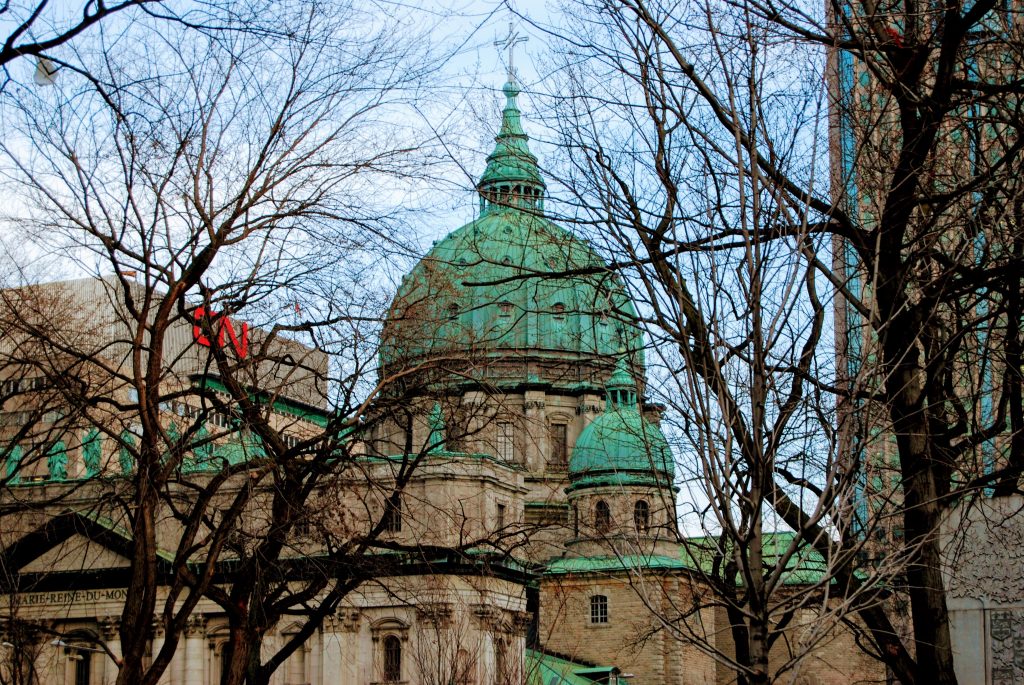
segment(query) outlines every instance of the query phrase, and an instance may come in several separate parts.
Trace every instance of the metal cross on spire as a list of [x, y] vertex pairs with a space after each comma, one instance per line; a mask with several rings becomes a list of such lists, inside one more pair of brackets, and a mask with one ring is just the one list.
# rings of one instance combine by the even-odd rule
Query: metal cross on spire
[[515, 80], [514, 57], [514, 49], [517, 44], [528, 42], [528, 36], [521, 36], [514, 28], [514, 22], [509, 20], [508, 34], [505, 38], [494, 41], [494, 46], [508, 50], [508, 79], [511, 83]]

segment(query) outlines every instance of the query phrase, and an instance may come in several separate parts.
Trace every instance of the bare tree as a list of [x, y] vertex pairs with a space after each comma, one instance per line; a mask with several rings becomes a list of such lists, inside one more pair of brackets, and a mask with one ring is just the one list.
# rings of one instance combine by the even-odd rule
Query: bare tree
[[[35, 493], [8, 487], [3, 504], [23, 534], [50, 515], [46, 505], [67, 497], [124, 530], [131, 565], [124, 606], [115, 632], [118, 683], [156, 683], [169, 664], [200, 603], [213, 601], [225, 615], [229, 632], [222, 683], [263, 683], [313, 633], [353, 587], [386, 571], [374, 549], [430, 553], [420, 545], [391, 538], [395, 504], [436, 445], [413, 443], [412, 423], [422, 423], [432, 407], [409, 404], [423, 386], [377, 375], [376, 336], [386, 305], [375, 288], [381, 257], [406, 250], [391, 232], [399, 219], [379, 192], [410, 176], [423, 139], [397, 124], [414, 88], [435, 64], [402, 26], [411, 19], [367, 14], [355, 6], [301, 4], [276, 6], [275, 20], [288, 31], [209, 34], [183, 24], [135, 22], [128, 32], [79, 48], [86, 83], [65, 80], [4, 112], [12, 124], [3, 144], [2, 181], [25, 201], [5, 213], [30, 259], [41, 252], [61, 255], [63, 268], [93, 277], [54, 285], [11, 282], [4, 294], [5, 377], [45, 378], [40, 387], [8, 386], [30, 415], [12, 442], [32, 444], [5, 464], [8, 485], [35, 470], [51, 484]], [[364, 436], [384, 420], [408, 423], [402, 458], [366, 467]], [[315, 515], [316, 503], [330, 488], [346, 488], [365, 508], [347, 529]], [[276, 653], [262, 653], [263, 638], [287, 615], [304, 619]], [[42, 389], [59, 412], [46, 418], [31, 413]], [[457, 546], [481, 548], [490, 530], [466, 534]], [[30, 536], [4, 542], [8, 556], [33, 542]], [[163, 641], [149, 659], [155, 616]], [[84, 471], [67, 472], [71, 454]]]
[[[681, 4], [633, 1], [572, 4], [557, 110], [569, 161], [563, 180], [573, 192], [577, 217], [602, 240], [642, 303], [663, 369], [660, 396], [671, 406], [692, 459], [693, 489], [708, 503], [700, 515], [717, 538], [701, 544], [729, 608], [737, 652], [731, 663], [745, 682], [767, 682], [798, 666], [792, 660], [770, 665], [767, 652], [798, 606], [834, 607], [902, 683], [956, 682], [941, 567], [938, 528], [948, 504], [991, 488], [997, 493], [1017, 491], [1022, 466], [1020, 408], [1020, 119], [1014, 96], [1022, 77], [1017, 5], [829, 3], [827, 8], [760, 2]], [[823, 580], [805, 599], [788, 592], [781, 583], [791, 559], [813, 553]], [[771, 556], [765, 526], [785, 525], [798, 536]], [[910, 625], [899, 624], [904, 597]]]

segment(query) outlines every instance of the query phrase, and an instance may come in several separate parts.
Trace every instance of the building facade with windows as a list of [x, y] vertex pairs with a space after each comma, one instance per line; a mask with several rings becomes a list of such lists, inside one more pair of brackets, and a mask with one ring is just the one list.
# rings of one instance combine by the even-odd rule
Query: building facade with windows
[[[732, 682], [735, 675], [706, 649], [677, 638], [665, 622], [688, 621], [719, 649], [728, 651], [732, 634], [723, 609], [716, 609], [677, 528], [674, 458], [658, 425], [658, 408], [644, 402], [644, 345], [635, 310], [622, 284], [587, 243], [544, 217], [545, 186], [520, 121], [517, 84], [509, 82], [497, 143], [479, 184], [480, 217], [443, 238], [401, 283], [383, 329], [380, 356], [382, 402], [401, 396], [402, 408], [355, 437], [361, 459], [312, 497], [302, 526], [296, 528], [293, 543], [299, 559], [322, 553], [313, 531], [336, 532], [380, 525], [384, 546], [430, 551], [411, 555], [400, 573], [390, 570], [359, 585], [272, 677], [274, 685], [476, 685], [612, 683], [702, 685]], [[16, 654], [31, 666], [33, 682], [57, 685], [98, 685], [113, 680], [131, 534], [99, 501], [120, 473], [130, 472], [133, 425], [111, 401], [110, 421], [124, 423], [92, 439], [88, 424], [22, 421], [12, 417], [41, 415], [57, 406], [33, 386], [18, 347], [31, 342], [7, 335], [10, 372], [4, 381], [5, 503], [45, 501], [46, 507], [8, 519], [0, 535], [8, 617], [0, 670], [10, 676]], [[204, 390], [162, 407], [166, 432], [202, 411], [217, 434], [183, 461], [197, 478], [214, 478], [220, 469], [244, 464], [262, 447], [236, 423], [229, 407], [196, 405], [189, 397], [217, 398], [219, 380], [208, 364], [213, 330], [199, 325], [182, 324], [166, 384]], [[325, 425], [326, 359], [296, 343], [283, 342], [276, 364], [261, 364], [264, 407], [293, 442]], [[169, 685], [212, 685], [219, 682], [228, 635], [226, 619], [214, 601], [201, 600], [161, 681]], [[802, 683], [840, 683], [877, 676], [879, 667], [856, 648], [851, 634], [840, 632], [806, 663]], [[119, 285], [94, 281], [49, 286], [42, 294], [69, 305], [69, 332], [117, 329], [117, 322], [95, 325]], [[302, 616], [275, 625], [268, 649], [302, 630]], [[239, 355], [244, 345], [238, 322], [214, 337]], [[424, 457], [401, 491], [391, 489], [412, 452]], [[161, 549], [172, 550], [181, 528], [169, 524], [160, 531]], [[256, 515], [239, 526], [256, 537], [268, 523]], [[109, 388], [110, 398], [137, 401], [126, 384]], [[100, 335], [94, 347], [116, 349], [117, 335]], [[152, 653], [158, 654], [164, 639], [158, 624], [152, 634]], [[15, 634], [19, 627], [44, 627], [31, 636]], [[41, 435], [19, 430], [26, 425], [40, 425]], [[264, 333], [249, 329], [250, 346]]]

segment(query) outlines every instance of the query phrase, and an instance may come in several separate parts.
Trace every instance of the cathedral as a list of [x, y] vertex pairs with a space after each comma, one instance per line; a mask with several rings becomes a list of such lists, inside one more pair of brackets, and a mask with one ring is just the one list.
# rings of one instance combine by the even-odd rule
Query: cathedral
[[[402, 407], [357, 436], [359, 469], [349, 469], [314, 495], [297, 550], [317, 555], [314, 532], [377, 525], [393, 549], [429, 549], [410, 563], [359, 583], [272, 675], [274, 685], [567, 685], [609, 683], [701, 685], [735, 682], [735, 673], [719, 655], [731, 651], [730, 619], [703, 579], [698, 539], [685, 546], [678, 527], [675, 458], [659, 426], [660, 407], [645, 400], [644, 338], [624, 285], [587, 242], [545, 217], [546, 186], [520, 120], [517, 83], [510, 79], [496, 144], [478, 184], [479, 216], [439, 241], [402, 281], [382, 330], [379, 355], [381, 405], [402, 396]], [[115, 678], [131, 535], [122, 521], [98, 503], [104, 487], [132, 471], [133, 424], [126, 419], [116, 442], [84, 429], [74, 436], [54, 436], [43, 457], [29, 463], [18, 437], [31, 412], [32, 378], [3, 371], [4, 503], [40, 501], [40, 507], [3, 519], [0, 544], [7, 614], [47, 628], [32, 646], [29, 682], [51, 685], [101, 685]], [[322, 355], [295, 342], [279, 341], [281, 359], [290, 359], [287, 388], [269, 401], [281, 431], [298, 442], [325, 424], [327, 391], [317, 382], [328, 366]], [[220, 681], [228, 629], [220, 606], [204, 598], [197, 603], [161, 681], [169, 685], [214, 685]], [[217, 343], [243, 357], [265, 334], [226, 318], [216, 341], [198, 324], [183, 322], [169, 333], [178, 378], [224, 394], [204, 355]], [[851, 633], [839, 631], [803, 662], [795, 683], [884, 682], [884, 669], [858, 649]], [[46, 285], [52, 298], [68, 306], [74, 326], [95, 329], [99, 348], [107, 325], [95, 325], [123, 285], [107, 278]], [[215, 464], [242, 465], [262, 449], [249, 435], [237, 435], [183, 457], [182, 472], [208, 474]], [[177, 431], [198, 410], [184, 392], [161, 408]], [[10, 675], [15, 651], [27, 652], [7, 624], [0, 672]], [[265, 648], [303, 630], [302, 614], [276, 624]], [[161, 549], [174, 550], [182, 530], [170, 522], [157, 533]], [[813, 569], [799, 569], [791, 584], [813, 583]], [[150, 652], [160, 654], [164, 636], [156, 626]], [[124, 404], [139, 400], [131, 389], [114, 389]], [[6, 358], [24, 342], [9, 338], [4, 340]], [[280, 367], [260, 369], [269, 380], [283, 377]]]

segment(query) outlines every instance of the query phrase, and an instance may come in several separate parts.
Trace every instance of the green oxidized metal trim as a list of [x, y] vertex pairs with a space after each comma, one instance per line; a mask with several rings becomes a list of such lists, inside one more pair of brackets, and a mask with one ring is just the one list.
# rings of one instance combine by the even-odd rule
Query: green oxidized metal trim
[[507, 82], [502, 89], [506, 97], [506, 104], [503, 110], [501, 128], [497, 136], [495, 150], [487, 157], [487, 166], [478, 184], [480, 191], [485, 192], [500, 184], [525, 184], [533, 189], [542, 191], [546, 187], [538, 168], [538, 160], [529, 150], [527, 136], [521, 125], [521, 115], [516, 99], [520, 91], [518, 85], [512, 82]]

